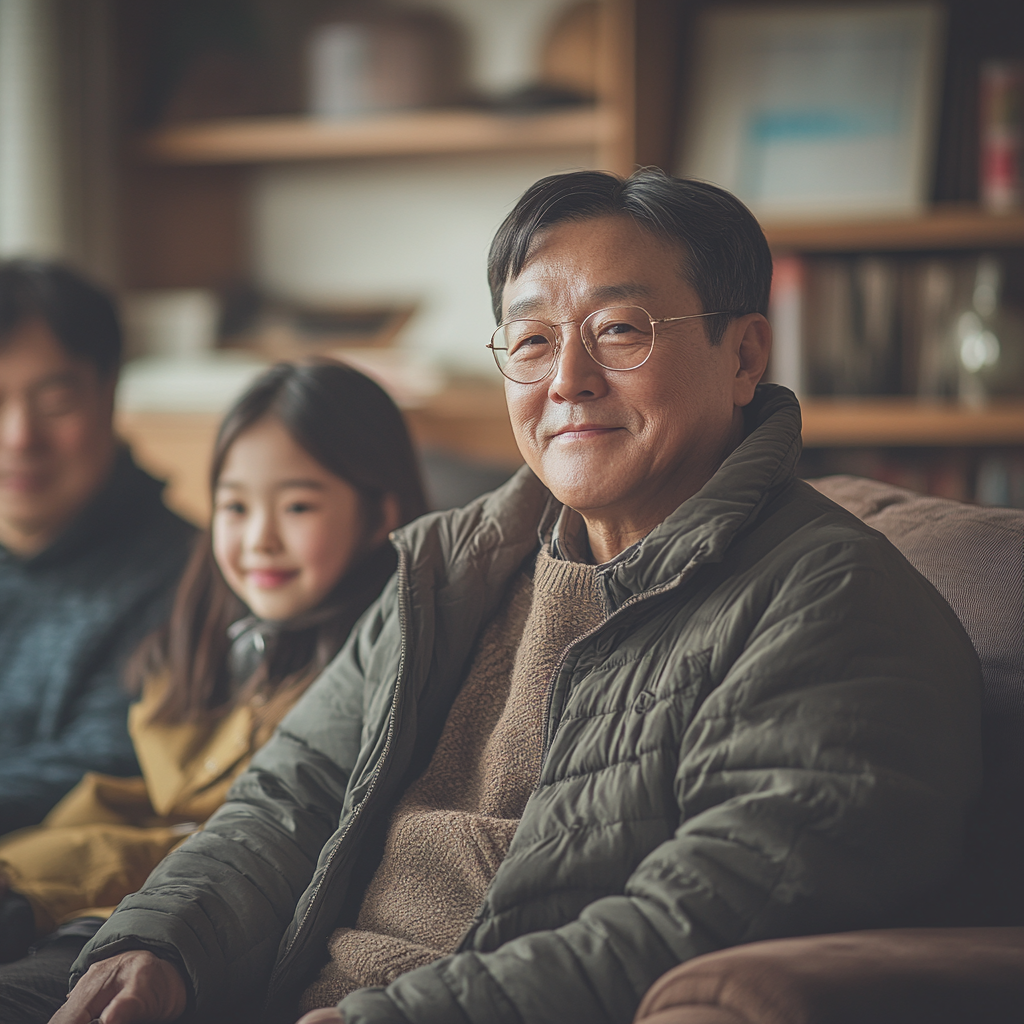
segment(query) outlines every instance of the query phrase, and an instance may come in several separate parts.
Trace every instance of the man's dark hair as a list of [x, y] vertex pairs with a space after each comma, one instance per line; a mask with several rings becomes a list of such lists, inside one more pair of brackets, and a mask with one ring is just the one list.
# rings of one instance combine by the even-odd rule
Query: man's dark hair
[[0, 261], [0, 349], [9, 339], [11, 334], [27, 321], [37, 319], [44, 321], [68, 354], [93, 364], [102, 378], [117, 372], [120, 363], [122, 350], [122, 330], [114, 302], [110, 295], [75, 272], [57, 263], [25, 259]]
[[[671, 177], [657, 168], [644, 168], [625, 179], [607, 172], [583, 171], [553, 175], [539, 180], [526, 191], [494, 236], [488, 260], [488, 277], [496, 320], [500, 323], [503, 287], [524, 269], [536, 233], [557, 223], [613, 215], [627, 215], [653, 235], [679, 247], [683, 252], [682, 276], [695, 291], [705, 312], [720, 311], [736, 315], [767, 312], [772, 272], [772, 257], [762, 230], [749, 210], [731, 193], [704, 181]], [[730, 317], [713, 317], [708, 319], [708, 339], [718, 345]]]

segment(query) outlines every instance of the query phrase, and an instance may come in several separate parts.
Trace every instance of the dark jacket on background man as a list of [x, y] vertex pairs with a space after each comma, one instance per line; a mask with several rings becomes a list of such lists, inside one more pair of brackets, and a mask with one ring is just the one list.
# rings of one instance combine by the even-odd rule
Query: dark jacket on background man
[[0, 546], [0, 833], [36, 823], [90, 770], [117, 775], [133, 775], [139, 772], [127, 728], [128, 696], [121, 675], [124, 663], [141, 638], [165, 618], [195, 530], [161, 504], [162, 485], [138, 468], [126, 449], [120, 452], [110, 479], [66, 531], [41, 553], [23, 560]]
[[[629, 1021], [648, 985], [676, 963], [720, 947], [765, 938], [885, 924], [950, 874], [959, 856], [965, 813], [980, 784], [980, 675], [976, 654], [949, 606], [882, 536], [793, 477], [800, 448], [800, 408], [786, 390], [762, 385], [748, 416], [749, 434], [705, 487], [602, 575], [608, 619], [567, 647], [550, 683], [542, 773], [507, 853], [456, 954], [407, 973], [385, 989], [359, 989], [340, 1003], [346, 1023], [594, 1024]], [[265, 997], [280, 1018], [326, 958], [326, 939], [338, 923], [348, 923], [378, 859], [389, 813], [428, 760], [486, 623], [560, 508], [526, 468], [504, 487], [461, 510], [427, 517], [395, 533], [399, 571], [338, 657], [283, 723], [204, 830], [163, 861], [140, 892], [128, 898], [83, 951], [74, 971], [128, 948], [149, 948], [184, 968], [201, 1019], [256, 1019]]]

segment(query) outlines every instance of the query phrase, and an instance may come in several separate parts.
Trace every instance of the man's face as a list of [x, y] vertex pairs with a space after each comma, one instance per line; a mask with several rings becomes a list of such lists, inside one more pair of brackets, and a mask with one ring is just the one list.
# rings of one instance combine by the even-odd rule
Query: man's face
[[592, 520], [645, 533], [704, 484], [743, 434], [740, 407], [751, 400], [755, 383], [743, 367], [741, 335], [749, 317], [731, 323], [720, 346], [710, 346], [701, 319], [657, 326], [654, 350], [645, 365], [630, 371], [606, 370], [591, 359], [581, 341], [579, 325], [592, 311], [612, 305], [641, 305], [655, 319], [705, 312], [692, 288], [681, 278], [682, 252], [637, 227], [629, 217], [610, 216], [555, 225], [538, 236], [524, 270], [504, 287], [503, 318], [529, 317], [564, 326], [559, 361], [550, 375], [538, 383], [525, 385], [506, 380], [505, 389], [513, 430], [524, 459], [557, 498]]
[[102, 378], [92, 363], [70, 356], [43, 321], [34, 319], [19, 325], [0, 348], [0, 542], [19, 555], [31, 555], [45, 547], [81, 510], [109, 476], [115, 447], [112, 425], [114, 377]]

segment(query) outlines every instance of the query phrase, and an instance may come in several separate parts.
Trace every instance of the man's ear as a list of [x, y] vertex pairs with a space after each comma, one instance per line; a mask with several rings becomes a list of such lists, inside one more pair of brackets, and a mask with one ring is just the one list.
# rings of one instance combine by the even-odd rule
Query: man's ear
[[739, 318], [729, 325], [727, 336], [736, 351], [737, 369], [734, 382], [734, 405], [742, 408], [752, 401], [756, 387], [765, 373], [772, 346], [772, 329], [767, 319], [761, 313], [752, 313]]
[[381, 516], [380, 522], [371, 539], [371, 546], [375, 546], [383, 542], [394, 529], [401, 525], [401, 515], [399, 499], [396, 494], [389, 492], [382, 497], [380, 506]]

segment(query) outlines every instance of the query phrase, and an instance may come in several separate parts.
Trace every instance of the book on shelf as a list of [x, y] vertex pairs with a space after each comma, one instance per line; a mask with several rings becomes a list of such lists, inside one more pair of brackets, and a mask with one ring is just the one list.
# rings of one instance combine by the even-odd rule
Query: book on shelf
[[846, 395], [910, 395], [956, 399], [977, 404], [993, 396], [1024, 395], [1024, 263], [1019, 255], [985, 254], [932, 256], [906, 255], [788, 256], [777, 260], [769, 316], [776, 336], [769, 377], [805, 396]]

